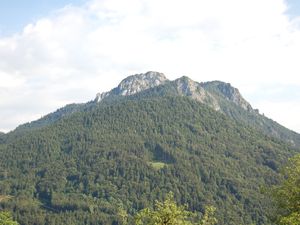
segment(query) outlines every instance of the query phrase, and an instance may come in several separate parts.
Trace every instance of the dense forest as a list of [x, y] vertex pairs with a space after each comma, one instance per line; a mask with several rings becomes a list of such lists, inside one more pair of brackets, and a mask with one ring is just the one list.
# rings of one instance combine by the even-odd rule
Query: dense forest
[[223, 113], [217, 112], [209, 107], [187, 97], [177, 96], [165, 96], [140, 94], [133, 97], [127, 97], [91, 105], [83, 110], [78, 110], [47, 125], [19, 132], [17, 131], [1, 136], [0, 155], [0, 195], [9, 196], [9, 200], [0, 202], [1, 209], [11, 211], [15, 220], [24, 225], [37, 224], [121, 224], [119, 213], [121, 209], [131, 217], [143, 208], [152, 207], [157, 199], [162, 201], [169, 191], [174, 192], [174, 201], [181, 205], [186, 205], [189, 211], [197, 212], [200, 217], [207, 205], [217, 208], [215, 216], [219, 224], [268, 224], [269, 198], [263, 193], [262, 189], [278, 183], [279, 179], [278, 170], [289, 158], [299, 151], [284, 141], [266, 135], [260, 130], [246, 124], [230, 118]]

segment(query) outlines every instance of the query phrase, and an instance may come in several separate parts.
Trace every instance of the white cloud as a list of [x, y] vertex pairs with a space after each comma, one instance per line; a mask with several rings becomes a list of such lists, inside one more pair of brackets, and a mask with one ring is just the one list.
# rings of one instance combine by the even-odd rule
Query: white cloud
[[[300, 85], [298, 60], [300, 56], [300, 18], [291, 20], [284, 14], [287, 8], [284, 0], [184, 0], [148, 0], [93, 0], [80, 7], [70, 6], [58, 10], [48, 17], [27, 25], [22, 31], [10, 37], [0, 37], [0, 122], [0, 130], [9, 130], [21, 123], [34, 119], [36, 115], [43, 115], [70, 102], [84, 102], [92, 99], [98, 91], [108, 91], [127, 75], [154, 70], [163, 72], [171, 79], [185, 74], [198, 81], [219, 80], [230, 82], [241, 90], [254, 106], [260, 106], [267, 115], [269, 109], [273, 112], [278, 106], [280, 111], [292, 98], [292, 94], [286, 95], [282, 102], [286, 104], [278, 103], [269, 108], [266, 103], [262, 103], [257, 93], [264, 93], [267, 84], [269, 88], [293, 85]], [[284, 124], [300, 132], [300, 125], [291, 127], [289, 121], [298, 120], [296, 115], [300, 113], [299, 107], [294, 107], [295, 113], [284, 112], [279, 115]], [[293, 99], [292, 105], [299, 105], [300, 101]], [[269, 114], [276, 121], [278, 114]], [[267, 100], [272, 105], [272, 98]], [[28, 106], [24, 102], [31, 102]]]

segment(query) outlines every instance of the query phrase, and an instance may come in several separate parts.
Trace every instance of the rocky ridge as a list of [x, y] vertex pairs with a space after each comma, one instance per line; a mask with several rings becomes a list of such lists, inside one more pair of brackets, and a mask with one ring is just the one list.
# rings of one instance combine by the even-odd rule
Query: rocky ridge
[[[199, 102], [225, 115], [234, 120], [262, 131], [267, 135], [283, 140], [294, 146], [300, 147], [300, 135], [282, 126], [276, 122], [260, 114], [257, 109], [253, 109], [249, 103], [244, 99], [237, 88], [235, 88], [229, 83], [219, 81], [201, 82], [203, 83], [196, 82], [185, 76], [172, 81], [168, 80], [164, 74], [158, 72], [150, 71], [151, 72], [133, 75], [126, 78], [115, 88], [108, 92], [99, 93], [94, 100], [83, 104], [74, 104], [68, 105], [37, 120], [19, 126], [13, 133], [19, 135], [30, 130], [43, 128], [71, 115], [78, 112], [88, 111], [101, 104], [103, 100], [107, 103], [114, 104], [114, 100], [120, 100], [119, 96], [127, 96], [134, 95], [140, 99], [144, 97], [186, 96]], [[7, 137], [12, 136], [8, 133], [0, 136]]]
[[206, 104], [210, 106], [217, 111], [221, 110], [220, 109], [220, 105], [219, 105], [217, 100], [214, 96], [204, 89], [202, 85], [200, 83], [196, 82], [185, 76], [184, 76], [172, 82], [175, 84], [178, 94], [182, 96], [187, 96], [199, 102]]
[[172, 84], [176, 89], [178, 95], [182, 96], [186, 96], [190, 97], [195, 100], [205, 104], [211, 107], [217, 111], [221, 110], [220, 104], [217, 97], [218, 95], [222, 95], [228, 101], [233, 103], [247, 111], [252, 111], [251, 105], [243, 98], [238, 89], [232, 87], [229, 83], [225, 83], [220, 81], [216, 81], [201, 83], [196, 82], [186, 76], [184, 76], [173, 81], [168, 80], [164, 74], [159, 72], [149, 71], [149, 72], [140, 74], [132, 75], [128, 77], [121, 81], [119, 85], [115, 88], [108, 92], [99, 93], [96, 95], [95, 102], [101, 102], [105, 98], [112, 95], [119, 96], [128, 96], [133, 95], [138, 93], [167, 83], [168, 82]]
[[204, 88], [213, 92], [217, 92], [218, 95], [220, 95], [229, 101], [230, 101], [247, 111], [254, 111], [250, 104], [244, 99], [237, 88], [231, 86], [231, 85], [232, 84], [219, 81], [210, 81], [212, 82], [208, 82], [202, 83], [203, 88]]

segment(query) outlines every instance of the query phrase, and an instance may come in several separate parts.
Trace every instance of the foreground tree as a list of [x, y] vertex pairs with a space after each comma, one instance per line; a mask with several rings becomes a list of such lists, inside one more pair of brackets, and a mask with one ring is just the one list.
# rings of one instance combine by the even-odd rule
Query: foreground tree
[[200, 222], [200, 225], [213, 225], [217, 223], [217, 220], [214, 215], [216, 210], [216, 208], [212, 206], [206, 206], [205, 209], [205, 213], [202, 218]]
[[135, 220], [136, 225], [191, 225], [195, 224], [208, 225], [212, 225], [216, 224], [217, 220], [214, 216], [215, 208], [213, 207], [207, 207], [204, 215], [201, 221], [198, 223], [192, 222], [195, 220], [196, 214], [186, 210], [186, 206], [178, 206], [173, 199], [173, 194], [169, 193], [167, 196], [166, 200], [162, 202], [156, 201], [155, 206], [154, 204], [154, 209], [147, 208], [142, 210], [136, 215]]
[[300, 225], [300, 155], [298, 155], [289, 160], [289, 162], [282, 172], [283, 174], [283, 180], [280, 185], [274, 187], [273, 192], [273, 196], [276, 208], [274, 214], [275, 214], [274, 219], [277, 224], [282, 225]]
[[10, 213], [8, 212], [0, 212], [0, 225], [17, 225], [19, 224], [15, 221], [13, 219]]

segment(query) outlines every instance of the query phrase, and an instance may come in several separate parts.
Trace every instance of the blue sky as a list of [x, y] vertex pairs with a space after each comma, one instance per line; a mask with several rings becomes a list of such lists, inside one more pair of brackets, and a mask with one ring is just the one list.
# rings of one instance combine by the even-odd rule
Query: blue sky
[[126, 76], [151, 70], [162, 72], [171, 80], [186, 75], [198, 82], [214, 80], [229, 82], [240, 90], [242, 94], [253, 106], [269, 117], [289, 128], [300, 132], [300, 75], [299, 61], [300, 55], [300, 0], [294, 0], [163, 0], [52, 0], [25, 0], [0, 0], [0, 131], [9, 131], [22, 123], [34, 120], [69, 103], [87, 102], [95, 97], [96, 93], [107, 91], [115, 86]]
[[[78, 6], [88, 1], [84, 0], [26, 0], [22, 1], [18, 0], [0, 0], [0, 35], [7, 35], [22, 30], [23, 27], [29, 23], [31, 23], [42, 17], [48, 16], [54, 11], [59, 9], [69, 4]], [[286, 0], [288, 7], [287, 14], [292, 17], [299, 16], [300, 14], [300, 0]]]
[[[21, 30], [24, 26], [37, 20], [43, 17], [48, 16], [56, 10], [60, 9], [67, 5], [72, 5], [79, 6], [88, 1], [86, 0], [28, 0], [24, 1], [16, 0], [0, 0], [0, 35], [8, 35]], [[295, 17], [300, 15], [300, 0], [287, 0], [288, 9], [286, 13], [291, 17]]]
[[84, 0], [0, 0], [0, 35], [8, 35], [21, 30], [29, 23], [31, 23], [37, 20], [42, 17], [48, 16], [54, 11], [59, 9], [69, 4], [75, 5], [79, 5], [85, 2]]
[[289, 7], [287, 11], [287, 12], [291, 17], [295, 17], [300, 15], [300, 1], [298, 0], [288, 0], [287, 3]]

